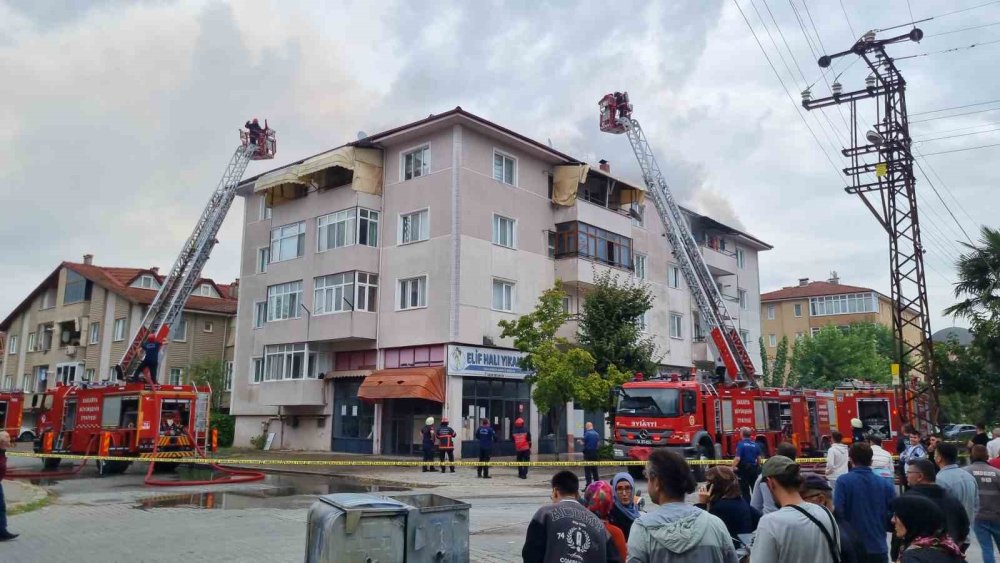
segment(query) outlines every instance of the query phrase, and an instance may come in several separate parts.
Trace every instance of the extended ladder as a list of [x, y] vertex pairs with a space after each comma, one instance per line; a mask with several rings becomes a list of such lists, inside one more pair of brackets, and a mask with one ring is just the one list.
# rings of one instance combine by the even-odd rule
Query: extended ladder
[[638, 161], [645, 184], [663, 223], [669, 243], [703, 319], [710, 329], [711, 337], [730, 376], [741, 375], [747, 383], [756, 387], [755, 368], [751, 358], [726, 307], [723, 297], [700, 251], [681, 209], [675, 200], [638, 121], [631, 117], [632, 108], [626, 92], [606, 95], [599, 103], [601, 110], [601, 131], [627, 135]]
[[162, 339], [179, 316], [198, 283], [203, 269], [217, 241], [216, 236], [235, 197], [238, 185], [250, 161], [255, 160], [273, 158], [275, 147], [274, 130], [264, 129], [259, 137], [253, 138], [241, 131], [241, 143], [236, 149], [219, 183], [169, 273], [164, 280], [156, 296], [147, 311], [136, 334], [115, 369], [119, 379], [129, 376], [138, 368], [141, 360], [140, 351], [147, 338], [154, 335]]

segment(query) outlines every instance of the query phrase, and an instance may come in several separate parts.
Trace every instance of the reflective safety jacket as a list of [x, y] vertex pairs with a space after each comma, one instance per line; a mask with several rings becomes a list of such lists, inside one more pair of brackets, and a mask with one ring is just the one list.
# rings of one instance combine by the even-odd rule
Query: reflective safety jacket
[[438, 441], [438, 448], [441, 450], [454, 450], [454, 437], [456, 436], [456, 432], [449, 426], [442, 424], [437, 430], [436, 436]]

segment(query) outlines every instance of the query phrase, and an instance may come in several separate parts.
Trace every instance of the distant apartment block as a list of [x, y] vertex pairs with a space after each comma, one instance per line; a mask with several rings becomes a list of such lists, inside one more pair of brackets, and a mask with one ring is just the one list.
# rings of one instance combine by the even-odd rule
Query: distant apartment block
[[[2, 354], [2, 384], [5, 389], [22, 389], [28, 393], [38, 393], [55, 386], [97, 382], [113, 378], [113, 367], [120, 359], [126, 347], [137, 332], [146, 308], [152, 301], [163, 280], [158, 268], [127, 268], [96, 266], [91, 255], [85, 255], [82, 263], [63, 262], [32, 291], [0, 324], [0, 331], [6, 332], [5, 349]], [[181, 320], [172, 327], [169, 341], [162, 351], [157, 380], [162, 383], [189, 382], [189, 368], [206, 359], [223, 360], [231, 375], [235, 340], [236, 284], [218, 284], [209, 279], [202, 279], [185, 307]], [[213, 391], [229, 394], [227, 388]]]
[[[596, 167], [458, 108], [329, 150], [244, 181], [240, 193], [246, 199], [232, 412], [237, 416], [236, 444], [247, 444], [251, 436], [275, 433], [274, 447], [410, 455], [420, 448], [419, 430], [426, 416], [448, 416], [459, 434], [459, 455], [475, 455], [474, 429], [487, 417], [500, 434], [499, 453], [512, 453], [509, 433], [516, 418], [525, 418], [540, 452], [563, 450], [554, 435], [581, 434], [585, 417], [600, 418], [569, 407], [555, 427], [553, 418], [537, 411], [511, 341], [501, 338], [497, 323], [531, 311], [543, 291], [561, 279], [568, 293], [563, 308], [576, 316], [597, 272], [606, 271], [647, 281], [656, 297], [654, 307], [641, 321], [642, 329], [656, 340], [662, 372], [687, 372], [699, 365], [711, 370], [715, 357], [653, 206], [646, 203], [644, 187], [615, 176], [606, 164]], [[689, 222], [754, 358], [760, 333], [757, 253], [772, 247], [750, 235], [690, 211]], [[562, 329], [563, 336], [573, 336], [577, 320]]]

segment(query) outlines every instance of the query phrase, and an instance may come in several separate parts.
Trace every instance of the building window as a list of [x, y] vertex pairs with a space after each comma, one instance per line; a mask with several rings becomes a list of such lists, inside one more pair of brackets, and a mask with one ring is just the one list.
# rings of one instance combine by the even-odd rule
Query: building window
[[400, 217], [398, 238], [399, 244], [406, 244], [419, 241], [427, 240], [429, 237], [429, 210], [422, 210], [402, 215]]
[[23, 377], [21, 389], [26, 393], [30, 393], [35, 391], [33, 386], [34, 384], [32, 375], [26, 373]]
[[398, 284], [399, 296], [399, 310], [405, 310], [426, 307], [427, 276], [417, 277], [399, 280]]
[[18, 335], [14, 334], [8, 336], [8, 352], [11, 356], [18, 353], [17, 345], [18, 343]]
[[257, 274], [267, 273], [267, 266], [270, 261], [270, 247], [262, 247], [257, 249]]
[[[35, 366], [34, 383], [36, 387], [33, 391], [40, 392], [45, 391], [47, 384], [48, 366]], [[24, 391], [30, 391], [32, 390], [26, 387]]]
[[292, 380], [317, 377], [316, 362], [319, 355], [315, 352], [310, 352], [309, 357], [308, 374], [305, 368], [306, 355], [305, 344], [282, 344], [265, 346], [264, 367], [264, 381]]
[[802, 305], [797, 303], [798, 304], [794, 304], [794, 316], [797, 317], [802, 317]]
[[351, 311], [354, 307], [353, 301], [355, 297], [354, 292], [355, 272], [345, 272], [316, 278], [314, 282], [314, 293], [313, 314], [318, 315]]
[[96, 370], [97, 369], [92, 368], [86, 369], [84, 375], [83, 379], [87, 382], [91, 382], [95, 380]]
[[362, 370], [375, 369], [377, 362], [377, 350], [362, 350], [356, 351], [335, 352], [334, 371], [357, 371]]
[[821, 328], [819, 327], [811, 327], [810, 330], [810, 337], [814, 337], [820, 332]]
[[639, 329], [644, 332], [648, 330], [649, 326], [649, 310], [640, 315], [637, 319], [637, 324]]
[[357, 213], [356, 208], [352, 208], [325, 215], [317, 218], [317, 229], [318, 251], [322, 252], [330, 249], [343, 247], [355, 244]]
[[402, 173], [402, 180], [405, 181], [414, 178], [427, 175], [429, 171], [430, 150], [428, 145], [407, 152], [402, 155], [402, 161], [401, 165]]
[[125, 327], [126, 319], [121, 318], [114, 321], [113, 332], [113, 342], [117, 342], [125, 340]]
[[36, 348], [36, 334], [37, 333], [33, 332], [28, 333], [27, 348], [27, 352], [34, 352]]
[[262, 328], [267, 321], [267, 301], [254, 302], [254, 328]]
[[562, 310], [564, 313], [571, 314], [571, 303], [572, 305], [571, 297], [567, 295], [562, 298]]
[[49, 309], [55, 307], [56, 295], [56, 290], [53, 288], [49, 288], [42, 293], [42, 297], [40, 307], [41, 310]]
[[801, 331], [797, 331], [795, 335], [795, 336], [796, 342], [804, 337], [804, 333]]
[[810, 298], [810, 316], [820, 316], [859, 313], [869, 313], [878, 312], [877, 299], [875, 293], [859, 293], [855, 294], [845, 294]]
[[[374, 426], [374, 402], [363, 400], [358, 397], [359, 388], [362, 382], [359, 378], [334, 381], [334, 450], [349, 451], [348, 446], [341, 445], [341, 440], [350, 439], [371, 440]], [[370, 454], [370, 449], [365, 451]]]
[[387, 349], [383, 353], [385, 369], [390, 369], [406, 367], [423, 367], [444, 365], [445, 357], [445, 346], [439, 345], [434, 346], [421, 346]]
[[[464, 420], [458, 422], [464, 426], [459, 430], [462, 440], [474, 440], [474, 428], [478, 427], [480, 418], [487, 418], [496, 431], [498, 440], [506, 441], [511, 439], [511, 431], [517, 418], [523, 419], [525, 428], [530, 428], [530, 385], [525, 381], [493, 379], [474, 377], [462, 377], [462, 404], [461, 412]], [[543, 419], [548, 417], [542, 414]]]
[[670, 313], [670, 317], [669, 336], [672, 338], [679, 339], [683, 338], [683, 315], [675, 313]]
[[48, 324], [44, 325], [39, 325], [38, 330], [38, 338], [37, 349], [41, 351], [47, 351], [51, 349], [54, 329], [53, 325]]
[[146, 289], [159, 290], [160, 286], [159, 282], [151, 275], [142, 275], [134, 281], [130, 287]]
[[64, 363], [62, 364], [57, 364], [56, 377], [56, 381], [60, 382], [64, 385], [68, 385], [76, 383], [78, 374], [82, 379], [83, 363]]
[[586, 257], [613, 266], [633, 270], [632, 255], [632, 239], [580, 222], [572, 221], [556, 225], [556, 243], [555, 258], [572, 257]]
[[359, 207], [357, 210], [358, 214], [358, 244], [372, 247], [376, 247], [378, 243], [378, 234], [379, 212]]
[[259, 212], [259, 216], [260, 220], [267, 220], [271, 219], [272, 213], [271, 207], [267, 203], [267, 197], [262, 195], [260, 198]]
[[211, 284], [205, 284], [199, 285], [199, 291], [198, 293], [200, 296], [217, 298], [218, 294], [212, 286]]
[[748, 345], [749, 337], [749, 332], [746, 330], [740, 330], [739, 332], [740, 338], [745, 346]]
[[635, 274], [637, 278], [642, 280], [646, 279], [646, 256], [641, 254], [636, 254], [635, 259]]
[[747, 291], [743, 289], [737, 289], [740, 308], [747, 311], [749, 307]]
[[680, 279], [681, 275], [680, 268], [675, 266], [670, 266], [668, 270], [668, 286], [671, 288], [678, 289], [680, 285]]
[[89, 283], [84, 277], [74, 271], [67, 269], [66, 282], [64, 292], [64, 304], [68, 304], [86, 300], [89, 296]]
[[360, 311], [373, 312], [377, 312], [378, 275], [364, 272], [358, 272], [356, 285], [357, 289], [357, 294], [355, 302], [355, 310]]
[[737, 265], [739, 269], [744, 269], [746, 264], [745, 259], [745, 253], [744, 249], [737, 247], [735, 251]]
[[556, 244], [557, 237], [556, 233], [550, 231], [545, 233], [547, 240], [547, 253], [549, 258], [554, 258], [556, 253]]
[[169, 385], [181, 385], [183, 377], [183, 368], [171, 368], [169, 371]]
[[270, 256], [271, 262], [279, 262], [296, 258], [303, 256], [304, 252], [305, 234], [305, 222], [295, 223], [275, 228], [271, 232], [271, 239]]
[[4, 379], [4, 390], [14, 390], [14, 375], [7, 375]]
[[513, 157], [494, 149], [494, 179], [509, 185], [516, 186], [516, 178], [517, 160]]
[[515, 248], [516, 224], [516, 220], [498, 215], [493, 215], [493, 236], [492, 243], [509, 248]]
[[774, 320], [775, 318], [776, 306], [774, 305], [768, 305], [767, 308], [767, 319], [770, 320]]
[[772, 348], [777, 346], [777, 338], [775, 334], [770, 334], [768, 339], [769, 347], [773, 347]]
[[171, 330], [172, 335], [172, 340], [178, 342], [187, 342], [187, 320], [182, 315], [174, 324]]
[[631, 204], [629, 213], [632, 221], [632, 225], [640, 228], [644, 227], [644, 217], [645, 205]]
[[100, 324], [91, 322], [89, 330], [89, 345], [98, 344], [100, 335]]
[[267, 287], [267, 321], [269, 322], [288, 319], [299, 318], [299, 306], [301, 302], [302, 294], [302, 281], [295, 281]]
[[205, 321], [203, 324], [203, 332], [208, 333], [210, 333], [214, 332], [214, 323], [211, 321]]
[[231, 391], [233, 382], [233, 361], [226, 361], [224, 365], [224, 376], [223, 391]]
[[264, 379], [264, 362], [263, 358], [260, 357], [256, 358], [252, 358], [251, 366], [250, 381], [251, 384], [256, 384], [261, 383]]
[[492, 286], [492, 308], [498, 311], [513, 312], [513, 299], [514, 283], [509, 281], [494, 279]]

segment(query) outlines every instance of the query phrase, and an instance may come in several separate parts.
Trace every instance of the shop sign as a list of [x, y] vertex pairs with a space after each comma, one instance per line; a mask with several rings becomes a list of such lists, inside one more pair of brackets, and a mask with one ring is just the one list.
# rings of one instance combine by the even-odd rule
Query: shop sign
[[520, 362], [527, 354], [518, 351], [479, 347], [474, 346], [448, 345], [448, 370], [450, 375], [461, 375], [484, 376], [520, 379], [533, 373], [521, 368]]

